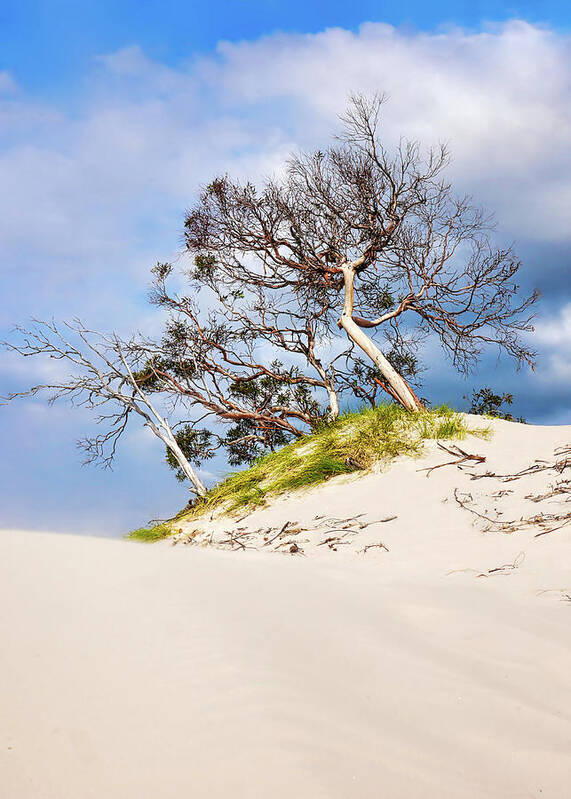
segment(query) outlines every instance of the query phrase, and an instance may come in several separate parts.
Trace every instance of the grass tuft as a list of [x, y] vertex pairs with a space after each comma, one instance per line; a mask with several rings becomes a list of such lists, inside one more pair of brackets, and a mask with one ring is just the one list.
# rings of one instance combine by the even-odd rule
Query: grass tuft
[[230, 513], [263, 505], [268, 498], [290, 491], [308, 488], [319, 484], [334, 476], [371, 468], [375, 462], [388, 461], [402, 454], [419, 455], [422, 450], [422, 442], [427, 439], [463, 439], [467, 433], [485, 433], [485, 431], [468, 430], [461, 415], [446, 406], [441, 406], [426, 412], [410, 412], [397, 405], [391, 404], [344, 414], [332, 423], [324, 425], [315, 432], [293, 442], [276, 452], [261, 457], [246, 470], [234, 473], [210, 490], [206, 496], [195, 504], [190, 512], [184, 514], [186, 519], [194, 518], [220, 507]]
[[164, 524], [158, 524], [147, 528], [139, 528], [130, 532], [125, 537], [130, 540], [135, 540], [143, 542], [155, 542], [163, 539], [173, 534], [172, 528]]

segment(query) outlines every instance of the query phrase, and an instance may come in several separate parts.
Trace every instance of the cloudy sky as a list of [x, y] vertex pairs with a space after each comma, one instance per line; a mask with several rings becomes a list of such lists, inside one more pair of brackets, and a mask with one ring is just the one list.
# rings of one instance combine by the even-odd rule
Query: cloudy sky
[[[34, 317], [68, 319], [77, 316], [100, 330], [157, 332], [161, 322], [145, 300], [152, 264], [177, 256], [183, 214], [200, 185], [219, 172], [254, 179], [276, 171], [290, 151], [327, 145], [351, 91], [388, 93], [382, 130], [390, 143], [402, 134], [428, 144], [447, 141], [454, 157], [449, 175], [459, 193], [468, 192], [497, 215], [497, 243], [514, 243], [523, 264], [520, 284], [543, 292], [532, 346], [539, 352], [536, 372], [515, 372], [511, 364], [492, 354], [466, 382], [432, 351], [422, 394], [463, 408], [472, 387], [486, 385], [515, 394], [517, 411], [536, 424], [571, 424], [571, 86], [569, 5], [551, 0], [503, 5], [497, 2], [375, 2], [371, 0], [278, 3], [273, 0], [148, 0], [144, 4], [133, 0], [3, 0], [0, 19], [0, 339], [10, 338], [12, 326]], [[0, 525], [118, 535], [153, 518], [165, 517], [184, 504], [188, 496], [164, 464], [161, 444], [135, 426], [127, 433], [113, 473], [83, 467], [74, 441], [89, 429], [89, 419], [64, 405], [49, 408], [39, 399], [0, 408]], [[53, 366], [0, 352], [0, 395], [46, 380]]]

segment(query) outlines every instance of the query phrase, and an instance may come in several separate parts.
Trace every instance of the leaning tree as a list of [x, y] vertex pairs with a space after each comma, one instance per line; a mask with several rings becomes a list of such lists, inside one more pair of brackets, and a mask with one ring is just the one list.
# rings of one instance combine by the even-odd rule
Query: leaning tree
[[[457, 197], [443, 175], [449, 159], [444, 146], [423, 153], [418, 143], [402, 140], [391, 153], [380, 138], [380, 111], [384, 98], [355, 96], [351, 101], [335, 146], [323, 151], [291, 156], [281, 178], [268, 179], [259, 187], [222, 176], [211, 181], [185, 217], [184, 246], [200, 267], [202, 277], [232, 298], [233, 307], [253, 292], [264, 297], [265, 307], [272, 308], [272, 297], [294, 299], [302, 317], [296, 324], [300, 330], [307, 315], [317, 320], [317, 333], [331, 334], [336, 326], [345, 331], [354, 352], [368, 357], [379, 385], [408, 410], [423, 408], [411, 386], [376, 338], [377, 331], [402, 345], [410, 333], [421, 338], [434, 333], [458, 370], [469, 371], [486, 345], [496, 345], [519, 363], [533, 363], [533, 354], [522, 342], [520, 332], [531, 330], [530, 308], [538, 294], [521, 298], [515, 281], [520, 263], [510, 248], [495, 249], [490, 240], [491, 220], [466, 197]], [[404, 364], [412, 356], [404, 347]], [[247, 316], [249, 311], [246, 303], [239, 312]]]
[[5, 348], [26, 357], [37, 356], [63, 362], [73, 373], [53, 377], [51, 382], [37, 385], [25, 390], [11, 393], [1, 399], [8, 402], [21, 398], [47, 394], [50, 404], [63, 400], [92, 412], [103, 432], [81, 439], [77, 444], [86, 453], [85, 463], [99, 463], [106, 467], [111, 466], [116, 454], [118, 443], [132, 418], [137, 418], [163, 442], [167, 449], [167, 458], [188, 479], [192, 491], [199, 496], [206, 494], [206, 488], [181, 448], [174, 431], [166, 416], [159, 411], [138, 377], [148, 358], [148, 350], [145, 344], [135, 338], [123, 340], [115, 334], [106, 335], [88, 328], [78, 320], [61, 325], [35, 320], [28, 328], [16, 327], [17, 338], [3, 343]]

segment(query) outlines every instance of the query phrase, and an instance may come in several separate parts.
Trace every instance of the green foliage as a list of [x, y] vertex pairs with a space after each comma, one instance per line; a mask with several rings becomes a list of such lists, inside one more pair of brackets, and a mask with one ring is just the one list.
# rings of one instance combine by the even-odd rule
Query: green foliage
[[489, 387], [485, 387], [473, 391], [471, 399], [471, 406], [469, 412], [481, 415], [486, 415], [510, 421], [517, 421], [525, 424], [525, 419], [521, 416], [516, 419], [511, 413], [502, 409], [502, 405], [506, 405], [511, 406], [513, 402], [513, 395], [509, 393], [497, 394]]
[[[421, 370], [421, 365], [418, 358], [413, 352], [402, 349], [400, 350], [395, 347], [385, 356], [393, 368], [403, 377], [408, 380], [416, 378]], [[376, 375], [381, 376], [380, 373]]]
[[[203, 461], [213, 457], [214, 451], [210, 448], [212, 440], [216, 437], [212, 432], [206, 429], [198, 429], [194, 428], [190, 425], [183, 425], [175, 433], [175, 438], [180, 448], [189, 462], [199, 466]], [[186, 480], [186, 476], [179, 466], [178, 462], [170, 449], [166, 447], [166, 460], [169, 466], [175, 471], [175, 475], [178, 480], [182, 482]]]
[[165, 262], [157, 262], [154, 268], [151, 269], [151, 272], [160, 280], [164, 280], [171, 274], [173, 268], [171, 263]]
[[154, 357], [154, 358], [147, 360], [143, 367], [137, 371], [133, 371], [133, 376], [138, 386], [142, 388], [144, 391], [149, 392], [160, 390], [160, 381], [157, 375], [157, 369], [161, 369], [162, 363], [158, 357]]
[[220, 506], [231, 512], [264, 504], [266, 499], [292, 490], [307, 488], [321, 483], [333, 476], [370, 468], [377, 461], [388, 461], [402, 454], [417, 455], [422, 451], [422, 440], [441, 438], [463, 438], [468, 431], [461, 416], [446, 406], [441, 406], [428, 412], [409, 412], [394, 403], [370, 409], [347, 413], [330, 423], [323, 421], [315, 432], [285, 446], [278, 451], [259, 458], [249, 469], [232, 474], [195, 504], [190, 515], [196, 516]]
[[216, 267], [216, 258], [211, 254], [204, 254], [204, 253], [196, 256], [194, 260], [194, 271], [190, 274], [191, 279], [198, 280], [207, 280], [212, 277]]
[[150, 543], [153, 542], [164, 539], [172, 534], [172, 530], [165, 524], [158, 524], [147, 528], [139, 528], [130, 532], [126, 537], [127, 539]]
[[[263, 455], [265, 450], [264, 446], [258, 441], [253, 424], [247, 418], [239, 421], [229, 429], [226, 434], [221, 440], [221, 444], [226, 450], [230, 466], [237, 466], [243, 464], [249, 464]], [[292, 439], [285, 431], [273, 430], [269, 440], [272, 450], [278, 449], [284, 446]]]

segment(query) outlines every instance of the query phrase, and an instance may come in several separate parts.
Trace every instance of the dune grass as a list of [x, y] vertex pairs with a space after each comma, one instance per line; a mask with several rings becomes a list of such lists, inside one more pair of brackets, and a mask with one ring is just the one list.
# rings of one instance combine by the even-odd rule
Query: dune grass
[[149, 543], [161, 540], [171, 535], [173, 531], [168, 524], [156, 524], [146, 528], [142, 527], [132, 531], [125, 537], [130, 540], [135, 540]]
[[368, 469], [377, 461], [388, 461], [402, 454], [419, 455], [422, 450], [422, 442], [427, 439], [462, 439], [469, 432], [461, 415], [446, 406], [441, 406], [426, 412], [410, 412], [397, 405], [391, 404], [344, 414], [331, 424], [325, 424], [317, 431], [293, 442], [276, 452], [261, 457], [247, 469], [232, 474], [210, 490], [206, 496], [195, 503], [192, 509], [183, 515], [188, 520], [223, 506], [226, 513], [233, 513], [262, 505], [271, 497], [291, 491], [309, 488], [319, 484], [334, 476]]
[[462, 439], [469, 433], [487, 436], [490, 428], [468, 429], [463, 416], [445, 405], [423, 412], [410, 412], [395, 404], [386, 404], [376, 408], [344, 413], [336, 420], [274, 452], [260, 458], [248, 468], [231, 474], [209, 491], [206, 496], [195, 502], [191, 509], [185, 508], [169, 521], [133, 531], [126, 538], [147, 542], [154, 542], [168, 537], [174, 533], [173, 523], [197, 518], [205, 513], [220, 509], [229, 514], [251, 510], [266, 503], [271, 498], [287, 492], [311, 488], [335, 476], [366, 470], [380, 461], [385, 463], [400, 455], [417, 456], [421, 454], [424, 441], [428, 439]]

